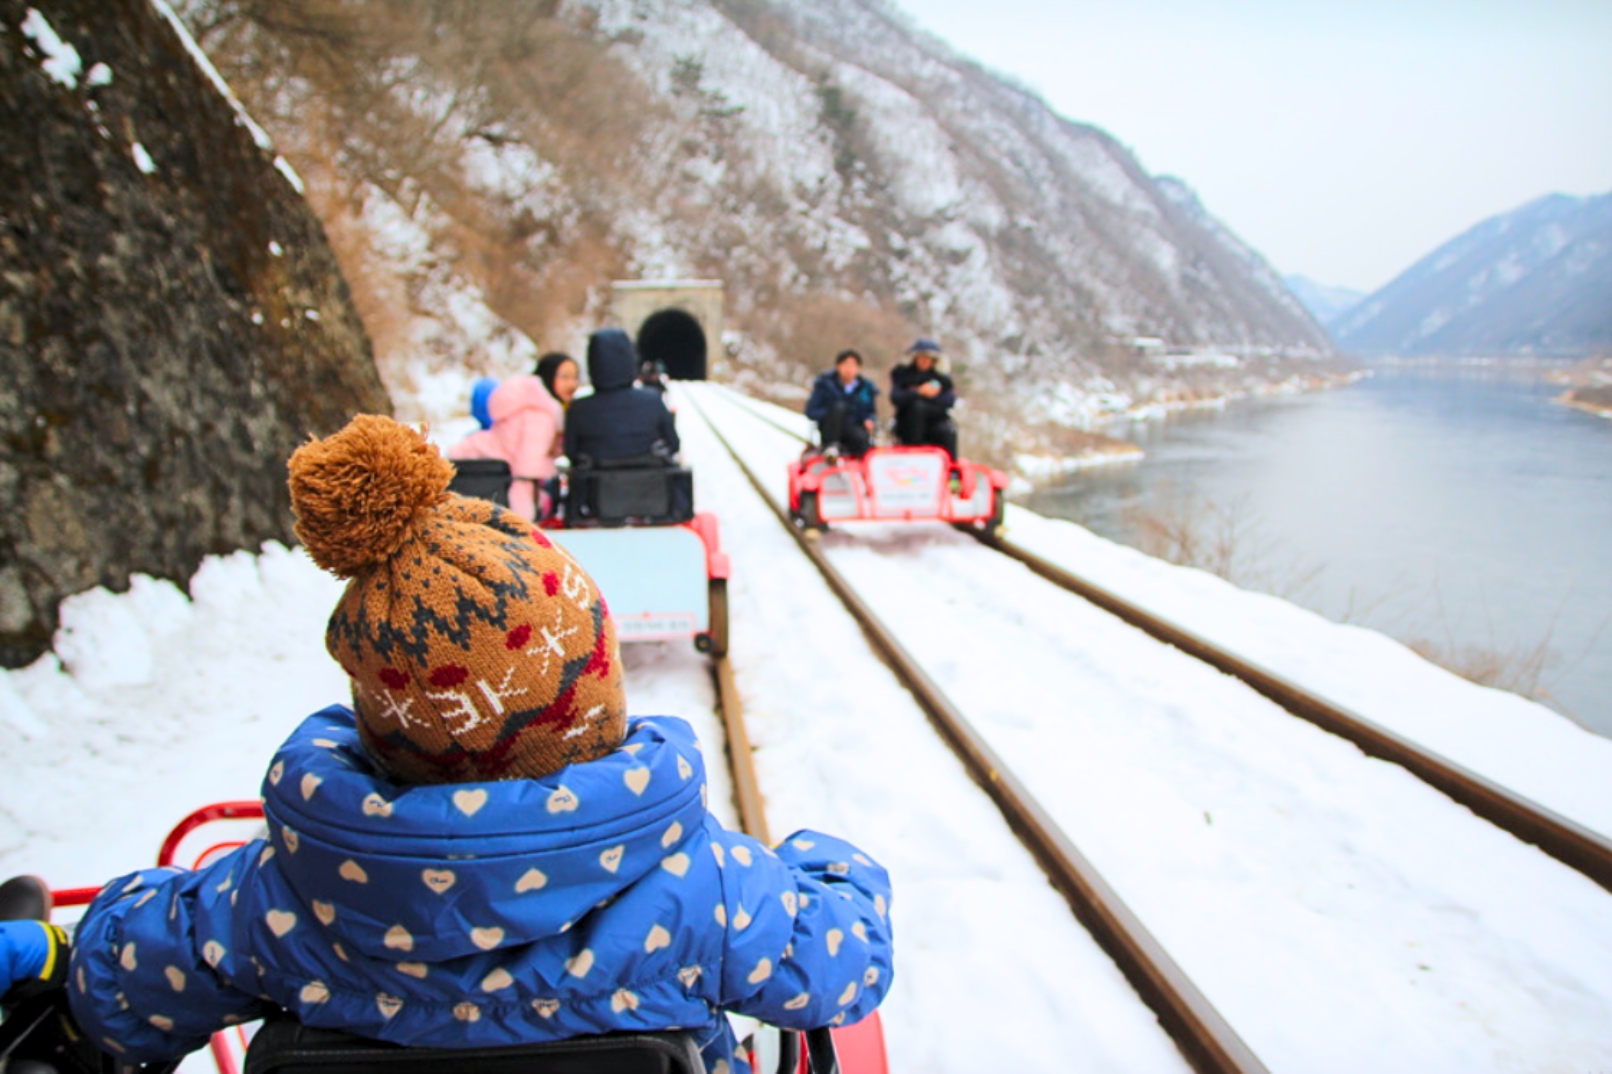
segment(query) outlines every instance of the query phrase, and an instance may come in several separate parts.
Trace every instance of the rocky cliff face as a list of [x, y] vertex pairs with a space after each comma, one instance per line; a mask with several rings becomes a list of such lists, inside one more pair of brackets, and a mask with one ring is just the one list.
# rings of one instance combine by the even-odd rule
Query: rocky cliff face
[[206, 67], [165, 7], [147, 0], [0, 0], [0, 663], [16, 667], [47, 648], [61, 597], [100, 584], [121, 590], [134, 571], [184, 582], [204, 556], [292, 537], [283, 460], [306, 435], [332, 431], [356, 411], [390, 412], [365, 335], [319, 224], [299, 194], [298, 180]]

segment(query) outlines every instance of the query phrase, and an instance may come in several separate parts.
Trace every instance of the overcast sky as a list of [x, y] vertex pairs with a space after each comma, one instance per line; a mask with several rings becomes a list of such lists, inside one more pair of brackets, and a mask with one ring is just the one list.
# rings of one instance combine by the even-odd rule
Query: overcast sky
[[1132, 150], [1149, 173], [1177, 175], [1195, 189], [1208, 209], [1285, 274], [1300, 273], [1324, 284], [1374, 291], [1427, 253], [1482, 220], [1552, 192], [1586, 195], [1612, 191], [1612, 0], [894, 0], [918, 22], [965, 54], [1035, 90], [1065, 117], [1101, 127]]

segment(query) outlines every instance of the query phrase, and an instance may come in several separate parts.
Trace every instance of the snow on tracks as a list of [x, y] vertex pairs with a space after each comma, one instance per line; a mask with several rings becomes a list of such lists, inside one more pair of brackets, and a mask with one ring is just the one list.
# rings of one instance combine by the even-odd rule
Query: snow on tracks
[[[1525, 1055], [1531, 1064], [1605, 1062], [1607, 1045], [1601, 1028], [1612, 1005], [1612, 903], [1587, 879], [1479, 820], [1397, 767], [1368, 759], [1343, 741], [1299, 721], [1238, 682], [1157, 642], [946, 527], [856, 526], [826, 533], [821, 545], [836, 565], [1098, 867], [1271, 1069], [1505, 1069]], [[752, 466], [779, 477], [800, 444], [729, 402], [718, 421]], [[767, 412], [786, 425], [799, 416]]]

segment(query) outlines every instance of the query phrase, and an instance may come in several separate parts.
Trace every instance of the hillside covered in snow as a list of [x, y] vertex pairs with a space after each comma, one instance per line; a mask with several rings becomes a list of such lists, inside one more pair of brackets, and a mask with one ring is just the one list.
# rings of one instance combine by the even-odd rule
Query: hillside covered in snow
[[[189, 0], [182, 9], [204, 47], [301, 175], [339, 255], [395, 397], [410, 397], [444, 370], [511, 371], [548, 347], [574, 350], [601, 318], [613, 278], [722, 278], [728, 302], [724, 359], [758, 386], [786, 392], [843, 345], [860, 345], [880, 371], [920, 332], [946, 344], [972, 404], [1017, 420], [981, 423], [1056, 450], [1059, 428], [1078, 425], [1106, 409], [1311, 383], [1329, 368], [1330, 341], [1260, 256], [1219, 225], [1181, 182], [1154, 180], [1113, 136], [1054, 114], [1041, 99], [963, 59], [880, 0], [817, 0], [805, 5], [756, 0], [513, 0], [495, 5], [268, 0]], [[1136, 336], [1236, 355], [1237, 362], [1182, 374], [1136, 357]]]
[[1586, 357], [1612, 346], [1612, 192], [1594, 197], [1548, 196], [1484, 221], [1438, 248], [1330, 325], [1340, 347], [1360, 355]]

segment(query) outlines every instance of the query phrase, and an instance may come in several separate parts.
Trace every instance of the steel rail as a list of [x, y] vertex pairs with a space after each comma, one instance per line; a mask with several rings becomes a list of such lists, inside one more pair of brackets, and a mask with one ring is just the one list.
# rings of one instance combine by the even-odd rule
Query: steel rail
[[[1130, 625], [1243, 682], [1290, 713], [1353, 743], [1369, 756], [1397, 764], [1474, 813], [1560, 861], [1612, 893], [1612, 840], [1435, 752], [1338, 703], [1319, 696], [1258, 662], [1230, 651], [1192, 631], [1144, 609], [1077, 574], [1007, 540], [967, 526], [956, 527], [983, 544], [1024, 564], [1033, 572], [1097, 606]], [[799, 440], [805, 437], [736, 400], [736, 404], [749, 415]]]
[[990, 534], [964, 529], [982, 543], [1021, 562], [1033, 572], [1074, 593], [1138, 629], [1243, 682], [1290, 713], [1351, 742], [1372, 757], [1395, 763], [1478, 815], [1578, 871], [1608, 891], [1612, 891], [1612, 840], [1488, 779], [1335, 702], [1317, 696], [1282, 675], [1243, 656], [1228, 651], [1189, 630], [1152, 613], [1038, 555]]
[[690, 393], [691, 404], [761, 497], [856, 620], [872, 644], [906, 686], [970, 773], [996, 804], [1012, 828], [1080, 920], [1158, 1018], [1191, 1066], [1202, 1074], [1264, 1074], [1267, 1069], [1062, 830], [887, 629], [822, 552], [790, 520], [787, 513], [708, 416], [699, 400]]
[[773, 845], [765, 815], [764, 801], [754, 765], [753, 752], [743, 715], [742, 706], [733, 671], [728, 656], [724, 655], [711, 660], [711, 669], [717, 692], [718, 706], [724, 728], [734, 796], [743, 830], [767, 846]]

